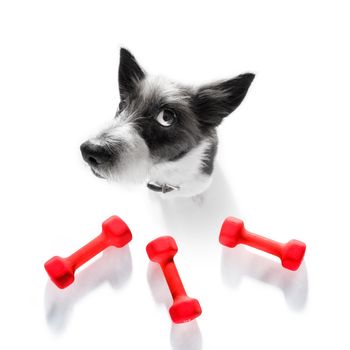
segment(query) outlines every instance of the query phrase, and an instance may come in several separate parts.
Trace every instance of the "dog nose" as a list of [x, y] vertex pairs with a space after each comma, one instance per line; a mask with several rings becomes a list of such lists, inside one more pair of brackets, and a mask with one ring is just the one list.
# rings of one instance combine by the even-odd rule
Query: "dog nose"
[[94, 144], [89, 141], [85, 141], [80, 147], [83, 159], [90, 165], [92, 166], [96, 166], [110, 162], [112, 158], [112, 155], [110, 151], [102, 146]]

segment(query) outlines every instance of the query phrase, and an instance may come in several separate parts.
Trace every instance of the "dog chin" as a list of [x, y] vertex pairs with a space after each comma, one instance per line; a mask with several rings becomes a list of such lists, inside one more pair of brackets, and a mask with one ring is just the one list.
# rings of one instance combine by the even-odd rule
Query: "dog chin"
[[123, 167], [124, 166], [116, 167], [116, 166], [106, 169], [99, 169], [94, 167], [90, 167], [92, 172], [95, 176], [99, 178], [104, 179], [110, 182], [116, 182], [124, 184], [139, 184], [144, 183], [149, 171], [150, 166], [149, 166], [148, 162], [144, 161], [140, 161], [139, 164], [135, 164], [135, 166]]
[[91, 166], [91, 170], [93, 174], [97, 177], [102, 179], [106, 179], [107, 178], [102, 175], [96, 170], [92, 167]]

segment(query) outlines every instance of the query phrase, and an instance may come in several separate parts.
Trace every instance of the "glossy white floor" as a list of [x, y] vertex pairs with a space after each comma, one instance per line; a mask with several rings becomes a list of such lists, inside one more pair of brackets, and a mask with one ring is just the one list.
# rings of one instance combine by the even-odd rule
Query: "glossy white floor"
[[[85, 2], [11, 1], [0, 4], [1, 62], [0, 66], [1, 198], [1, 252], [0, 349], [42, 348], [47, 349], [272, 349], [349, 348], [348, 326], [350, 285], [349, 280], [349, 198], [350, 194], [349, 139], [349, 25], [346, 2], [296, 1], [287, 6], [278, 1], [176, 2]], [[154, 73], [162, 73], [181, 81], [198, 83], [253, 70], [257, 75], [245, 101], [219, 128], [220, 145], [213, 184], [200, 205], [189, 200], [161, 201], [142, 185], [131, 187], [108, 183], [94, 177], [83, 163], [79, 151], [79, 144], [113, 116], [118, 102], [117, 74], [119, 44], [128, 47], [146, 69]], [[73, 285], [61, 292], [49, 281], [42, 265], [53, 255], [68, 255], [99, 233], [101, 221], [116, 213], [128, 223], [135, 237], [128, 247], [119, 250], [111, 248], [80, 270]], [[197, 321], [181, 325], [172, 325], [167, 311], [172, 299], [159, 269], [148, 261], [144, 246], [152, 239], [163, 234], [173, 234], [179, 246], [176, 262], [188, 294], [199, 299], [204, 313]], [[276, 259], [248, 248], [225, 249], [217, 242], [220, 225], [227, 215], [242, 217], [249, 229], [283, 242], [295, 237], [308, 243], [305, 261], [298, 272], [284, 271]]]

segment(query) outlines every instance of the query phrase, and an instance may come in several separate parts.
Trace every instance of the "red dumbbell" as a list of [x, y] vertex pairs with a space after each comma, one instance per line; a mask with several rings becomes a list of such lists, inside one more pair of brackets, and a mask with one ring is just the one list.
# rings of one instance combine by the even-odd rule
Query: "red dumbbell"
[[220, 243], [228, 247], [234, 247], [239, 244], [244, 244], [266, 252], [274, 255], [280, 258], [282, 263], [282, 266], [290, 270], [294, 271], [298, 269], [303, 259], [305, 253], [306, 247], [305, 243], [297, 240], [291, 240], [285, 244], [277, 242], [250, 232], [245, 229], [243, 221], [233, 217], [227, 217], [221, 228], [219, 239]]
[[110, 246], [114, 246], [120, 248], [127, 244], [133, 238], [130, 230], [123, 220], [117, 216], [113, 216], [102, 223], [102, 233], [90, 242], [68, 257], [64, 258], [56, 256], [47, 261], [44, 266], [51, 280], [61, 289], [65, 288], [74, 282], [74, 273], [79, 267]]
[[186, 293], [173, 259], [178, 250], [175, 240], [169, 236], [163, 236], [152, 241], [147, 245], [146, 250], [150, 260], [159, 264], [162, 270], [168, 285], [174, 301], [169, 310], [170, 316], [174, 323], [181, 323], [190, 321], [199, 316], [202, 312], [199, 302], [195, 299], [188, 297]]

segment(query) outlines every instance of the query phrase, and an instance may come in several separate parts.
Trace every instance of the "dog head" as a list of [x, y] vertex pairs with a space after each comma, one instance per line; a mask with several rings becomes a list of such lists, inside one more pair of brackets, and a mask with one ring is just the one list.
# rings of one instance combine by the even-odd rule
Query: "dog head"
[[236, 109], [242, 102], [254, 77], [251, 73], [243, 74], [234, 78], [197, 87], [187, 86], [162, 78], [148, 75], [141, 67], [130, 52], [123, 48], [120, 50], [119, 79], [120, 105], [115, 117], [109, 126], [81, 145], [82, 156], [96, 176], [109, 179], [136, 181], [144, 181], [152, 167], [167, 162], [174, 162], [184, 157], [203, 141], [216, 135], [215, 128], [221, 123], [223, 119]]

